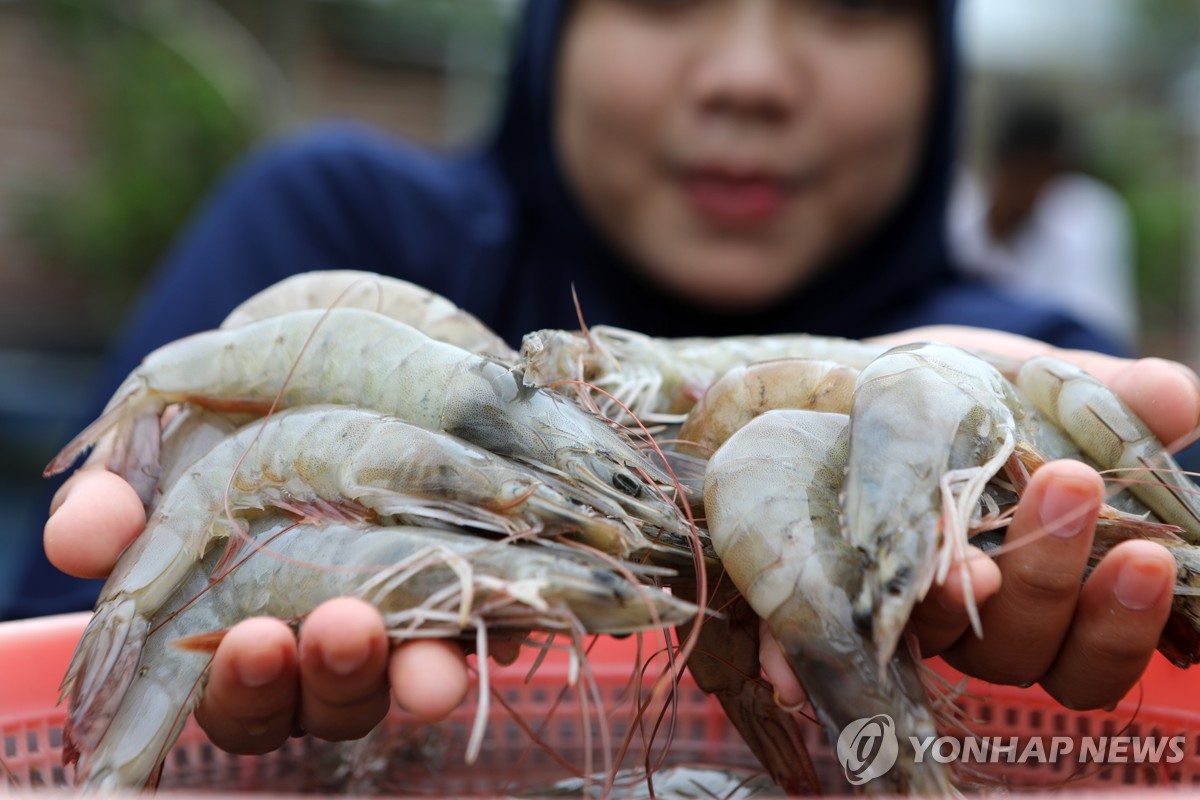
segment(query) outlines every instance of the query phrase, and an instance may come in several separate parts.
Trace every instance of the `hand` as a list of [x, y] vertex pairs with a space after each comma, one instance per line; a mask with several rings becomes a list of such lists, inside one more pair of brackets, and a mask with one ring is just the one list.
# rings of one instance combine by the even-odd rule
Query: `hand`
[[[1057, 460], [1042, 467], [1034, 476], [1006, 536], [1006, 544], [1030, 540], [994, 560], [981, 556], [969, 559], [974, 599], [980, 610], [984, 637], [978, 640], [969, 629], [964, 592], [954, 570], [944, 586], [935, 588], [915, 611], [912, 621], [924, 655], [943, 655], [946, 661], [967, 674], [997, 683], [1023, 685], [1037, 682], [1066, 707], [1081, 709], [1113, 706], [1135, 685], [1152, 656], [1168, 615], [1175, 576], [1175, 561], [1163, 547], [1146, 541], [1125, 542], [1107, 554], [1084, 584], [1083, 575], [1104, 490], [1102, 478], [1083, 463]], [[1019, 359], [1045, 353], [1072, 362], [1106, 383], [1165, 443], [1189, 438], [1200, 423], [1200, 379], [1183, 365], [1159, 359], [1126, 360], [1089, 352], [1060, 350], [1026, 338], [1003, 333], [945, 326], [920, 329], [886, 337], [887, 342], [938, 340]], [[785, 703], [799, 702], [802, 692], [775, 645], [772, 641], [763, 646], [762, 663]]]
[[[435, 640], [413, 641], [390, 649], [382, 618], [373, 607], [359, 600], [344, 598], [329, 601], [313, 611], [302, 626], [299, 641], [282, 621], [260, 618], [245, 621], [232, 628], [214, 655], [209, 685], [195, 716], [216, 746], [235, 753], [263, 753], [275, 749], [299, 729], [324, 739], [339, 740], [362, 737], [381, 720], [388, 708], [388, 685], [398, 704], [421, 719], [435, 721], [449, 714], [463, 700], [469, 683], [464, 653], [452, 644]], [[83, 469], [66, 482], [54, 500], [44, 534], [45, 554], [58, 569], [79, 577], [105, 577], [122, 551], [143, 529], [146, 521], [140, 500], [127, 482], [102, 469]]]

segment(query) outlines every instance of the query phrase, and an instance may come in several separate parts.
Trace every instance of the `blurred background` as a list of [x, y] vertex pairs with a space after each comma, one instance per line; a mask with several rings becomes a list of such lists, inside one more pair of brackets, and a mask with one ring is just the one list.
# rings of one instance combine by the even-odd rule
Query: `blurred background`
[[[0, 515], [12, 535], [0, 538], [0, 592], [5, 591], [20, 549], [35, 546], [45, 511], [39, 471], [79, 422], [96, 362], [143, 281], [197, 202], [226, 167], [256, 142], [320, 118], [355, 118], [434, 147], [461, 145], [486, 129], [493, 113], [520, 0], [0, 0]], [[1093, 176], [1119, 195], [1129, 234], [1127, 265], [1137, 350], [1200, 365], [1200, 203], [1200, 1], [1191, 0], [963, 0], [962, 33], [969, 70], [964, 118], [963, 178], [978, 191], [990, 182], [1006, 114], [1029, 99], [1054, 110], [1070, 144], [1070, 169]]]

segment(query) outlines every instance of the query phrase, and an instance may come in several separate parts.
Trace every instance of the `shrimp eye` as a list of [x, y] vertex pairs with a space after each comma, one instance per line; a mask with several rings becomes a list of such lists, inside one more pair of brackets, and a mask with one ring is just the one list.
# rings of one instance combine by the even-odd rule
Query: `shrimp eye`
[[901, 567], [891, 579], [886, 584], [886, 591], [892, 595], [899, 595], [903, 593], [908, 583], [910, 572], [909, 567]]
[[612, 482], [614, 487], [623, 493], [635, 498], [640, 495], [642, 488], [638, 481], [627, 474], [622, 472], [617, 472], [613, 474]]

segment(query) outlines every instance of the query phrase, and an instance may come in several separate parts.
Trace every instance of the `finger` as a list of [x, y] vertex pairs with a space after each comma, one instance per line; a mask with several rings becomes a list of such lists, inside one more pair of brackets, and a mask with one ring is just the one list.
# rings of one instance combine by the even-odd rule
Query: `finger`
[[983, 637], [965, 636], [944, 653], [946, 661], [962, 671], [993, 683], [1025, 685], [1039, 679], [1054, 661], [1073, 618], [1094, 533], [1096, 517], [1104, 496], [1103, 482], [1095, 472], [1080, 462], [1066, 460], [1047, 463], [1033, 475], [1010, 525], [1004, 545], [1014, 548], [996, 558], [1001, 575], [1000, 589], [981, 610]]
[[438, 640], [417, 640], [400, 644], [392, 652], [388, 671], [394, 697], [401, 707], [423, 721], [435, 722], [444, 718], [461, 704], [467, 693], [469, 682], [465, 655], [460, 648], [450, 643]]
[[261, 754], [277, 749], [292, 733], [295, 718], [298, 684], [297, 648], [294, 635], [285, 623], [269, 618], [252, 618], [232, 628], [221, 643], [213, 659], [208, 686], [194, 716], [215, 745], [230, 752], [246, 754]]
[[94, 578], [107, 576], [121, 553], [145, 527], [145, 512], [140, 498], [128, 483], [113, 473], [102, 469], [83, 469], [72, 476], [57, 492], [51, 506], [51, 513], [44, 527], [44, 547], [47, 557], [56, 568], [75, 577]]
[[[968, 592], [959, 569], [952, 567], [944, 584], [933, 587], [925, 600], [916, 607], [912, 616], [912, 623], [919, 640], [921, 654], [926, 657], [938, 655], [964, 635], [970, 626], [968, 610]], [[1001, 572], [996, 563], [978, 548], [970, 546], [965, 562], [970, 578], [970, 596], [976, 608], [982, 608], [987, 600], [997, 593], [1001, 585]]]
[[1138, 418], [1144, 421], [1157, 438], [1173, 451], [1183, 444], [1189, 442], [1200, 422], [1200, 379], [1188, 368], [1178, 363], [1152, 358], [1146, 358], [1129, 364], [1107, 376], [1101, 374], [1096, 376], [1107, 383]]
[[867, 341], [890, 345], [922, 341], [940, 341], [963, 348], [1002, 355], [1010, 359], [1022, 360], [1039, 355], [1060, 355], [1066, 352], [1038, 340], [1012, 333], [958, 325], [929, 325], [875, 337]]
[[332, 742], [363, 737], [385, 717], [389, 706], [386, 669], [390, 644], [381, 614], [370, 604], [354, 598], [338, 598], [324, 603], [309, 614], [301, 627], [299, 644], [301, 685], [300, 725], [310, 734]]
[[1148, 541], [1128, 541], [1114, 548], [1096, 568], [1088, 579], [1079, 598], [1077, 614], [1058, 657], [1040, 684], [1067, 708], [1084, 709], [1110, 706], [1120, 700], [1138, 680], [1152, 657], [1171, 608], [1175, 571], [1174, 559], [1164, 547]]
[[778, 642], [770, 632], [765, 622], [761, 620], [759, 636], [759, 658], [761, 669], [774, 689], [775, 695], [784, 707], [793, 708], [800, 706], [807, 699], [804, 690], [786, 658]]

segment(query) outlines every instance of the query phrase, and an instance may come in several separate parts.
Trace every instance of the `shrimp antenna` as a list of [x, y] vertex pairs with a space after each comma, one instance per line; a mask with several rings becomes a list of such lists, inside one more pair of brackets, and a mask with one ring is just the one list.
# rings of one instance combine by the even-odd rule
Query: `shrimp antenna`
[[572, 298], [581, 332], [587, 340], [591, 349], [598, 352], [607, 359], [620, 371], [621, 367], [619, 362], [609, 349], [604, 346], [598, 339], [593, 336], [584, 318], [579, 298], [573, 281], [571, 287]]
[[581, 331], [594, 349], [598, 346], [592, 335], [589, 328], [584, 318], [580, 302], [574, 282], [571, 282], [571, 291], [572, 299]]

